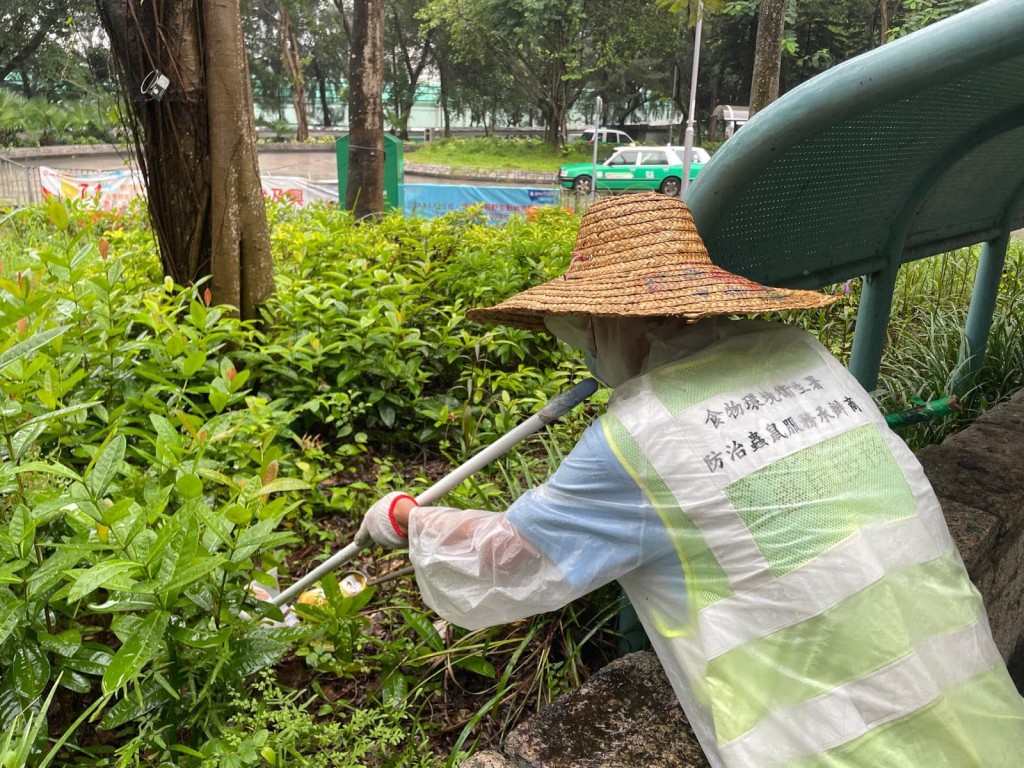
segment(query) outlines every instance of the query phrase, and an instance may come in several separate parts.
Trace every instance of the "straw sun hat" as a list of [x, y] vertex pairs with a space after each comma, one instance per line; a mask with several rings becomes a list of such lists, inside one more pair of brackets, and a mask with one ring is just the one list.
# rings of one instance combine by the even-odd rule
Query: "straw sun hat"
[[471, 310], [467, 315], [471, 320], [543, 330], [546, 315], [587, 315], [605, 317], [650, 317], [679, 316], [693, 322], [711, 316], [825, 307], [837, 298], [814, 291], [770, 288], [714, 266], [686, 205], [681, 200], [656, 193], [646, 193], [607, 198], [592, 205], [583, 216], [569, 266], [563, 276], [528, 289], [492, 307]]

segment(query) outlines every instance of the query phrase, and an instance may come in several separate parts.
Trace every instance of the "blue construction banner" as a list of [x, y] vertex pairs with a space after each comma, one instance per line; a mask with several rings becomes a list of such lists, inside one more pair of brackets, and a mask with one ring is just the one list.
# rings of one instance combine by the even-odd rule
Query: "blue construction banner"
[[426, 218], [432, 218], [480, 204], [490, 223], [503, 223], [515, 214], [526, 215], [531, 208], [555, 205], [557, 192], [553, 189], [499, 186], [481, 186], [434, 184], [415, 184], [405, 183], [405, 215]]

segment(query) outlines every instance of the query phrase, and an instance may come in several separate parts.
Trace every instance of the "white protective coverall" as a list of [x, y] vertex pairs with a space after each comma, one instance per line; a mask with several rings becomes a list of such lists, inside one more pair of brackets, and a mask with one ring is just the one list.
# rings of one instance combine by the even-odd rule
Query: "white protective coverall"
[[612, 580], [619, 580], [636, 610], [712, 766], [716, 768], [1017, 768], [1024, 763], [1024, 705], [993, 642], [980, 596], [971, 583], [947, 529], [939, 504], [918, 462], [851, 375], [808, 333], [786, 326], [718, 318], [685, 327], [680, 321], [548, 321], [556, 335], [596, 356], [598, 374], [616, 388], [609, 406], [547, 483], [523, 495], [503, 514], [436, 507], [417, 508], [410, 517], [410, 554], [425, 601], [452, 623], [471, 628], [503, 623], [558, 607]]

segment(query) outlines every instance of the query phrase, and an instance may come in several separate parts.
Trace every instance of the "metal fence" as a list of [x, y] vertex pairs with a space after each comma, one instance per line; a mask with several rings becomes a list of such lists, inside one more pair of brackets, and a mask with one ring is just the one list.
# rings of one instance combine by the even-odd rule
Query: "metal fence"
[[30, 204], [40, 200], [41, 190], [38, 169], [34, 167], [23, 165], [0, 155], [0, 205], [5, 206]]

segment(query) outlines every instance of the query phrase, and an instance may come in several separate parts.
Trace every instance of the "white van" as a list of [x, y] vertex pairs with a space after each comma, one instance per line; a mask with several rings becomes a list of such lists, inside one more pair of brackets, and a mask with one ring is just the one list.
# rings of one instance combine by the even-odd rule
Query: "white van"
[[[599, 142], [617, 145], [632, 145], [636, 142], [626, 133], [619, 130], [602, 127], [598, 130]], [[594, 129], [585, 129], [579, 139], [588, 143], [593, 143], [594, 133]]]

